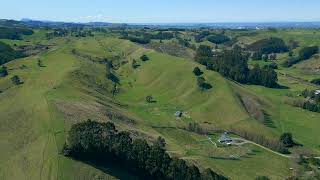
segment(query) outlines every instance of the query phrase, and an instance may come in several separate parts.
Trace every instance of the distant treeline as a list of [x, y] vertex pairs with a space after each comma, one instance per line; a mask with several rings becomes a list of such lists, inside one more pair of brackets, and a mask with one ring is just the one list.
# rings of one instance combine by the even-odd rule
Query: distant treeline
[[175, 37], [175, 34], [171, 32], [161, 31], [154, 33], [147, 32], [143, 31], [132, 31], [134, 32], [127, 31], [123, 31], [121, 34], [121, 38], [124, 39], [126, 39], [136, 43], [143, 44], [149, 44], [152, 39], [157, 40], [167, 40], [171, 39]]
[[56, 37], [64, 37], [68, 36], [81, 37], [90, 37], [94, 36], [92, 32], [92, 31], [96, 31], [101, 32], [102, 30], [97, 28], [90, 30], [92, 29], [87, 29], [80, 27], [76, 27], [78, 28], [56, 28], [46, 34], [46, 37], [49, 39]]
[[33, 31], [31, 29], [23, 28], [4, 27], [0, 27], [0, 39], [5, 39], [20, 40], [22, 39], [22, 35], [32, 35], [33, 33]]
[[8, 45], [2, 42], [0, 42], [0, 65], [4, 64], [10, 61], [15, 59], [24, 57], [24, 54], [22, 52], [18, 51], [15, 50]]
[[221, 34], [213, 34], [215, 35], [211, 35], [207, 37], [207, 40], [213, 43], [217, 44], [221, 44], [227, 42], [231, 40], [228, 36]]
[[201, 32], [195, 35], [194, 37], [196, 42], [201, 42], [205, 40], [207, 40], [211, 42], [216, 44], [220, 44], [230, 41], [231, 39], [227, 36], [221, 33], [213, 33], [209, 31], [201, 31]]
[[201, 45], [197, 50], [195, 60], [199, 63], [205, 65], [207, 68], [218, 72], [225, 77], [229, 78], [240, 83], [250, 84], [261, 85], [272, 88], [275, 88], [279, 86], [277, 82], [277, 74], [274, 69], [272, 66], [267, 66], [260, 68], [257, 64], [253, 69], [249, 69], [247, 61], [248, 61], [248, 54], [242, 51], [240, 47], [236, 47], [231, 50], [225, 50], [221, 52], [214, 54], [211, 47], [205, 45]]
[[64, 154], [67, 156], [81, 160], [89, 161], [92, 163], [99, 163], [100, 166], [104, 164], [111, 164], [122, 168], [138, 176], [142, 179], [156, 179], [199, 180], [223, 180], [227, 178], [214, 172], [210, 169], [206, 169], [201, 173], [196, 165], [190, 165], [184, 160], [175, 158], [171, 158], [165, 149], [165, 143], [164, 139], [159, 137], [153, 145], [149, 145], [146, 140], [140, 139], [132, 139], [129, 132], [123, 131], [120, 132], [116, 129], [114, 124], [109, 122], [105, 123], [94, 122], [89, 120], [85, 122], [73, 125], [69, 133], [67, 144], [65, 145]]

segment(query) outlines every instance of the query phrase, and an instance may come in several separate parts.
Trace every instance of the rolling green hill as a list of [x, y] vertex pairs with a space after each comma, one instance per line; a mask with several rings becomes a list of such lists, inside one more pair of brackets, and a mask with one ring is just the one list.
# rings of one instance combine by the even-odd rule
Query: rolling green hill
[[[52, 45], [51, 50], [37, 55], [15, 60], [6, 64], [9, 70], [9, 76], [0, 79], [0, 131], [0, 179], [127, 179], [135, 177], [114, 167], [104, 168], [66, 158], [61, 153], [70, 125], [89, 119], [114, 122], [118, 128], [131, 131], [135, 137], [144, 138], [151, 142], [160, 135], [167, 141], [167, 151], [173, 156], [180, 157], [203, 168], [209, 168], [232, 179], [253, 179], [258, 176], [266, 175], [273, 179], [284, 179], [294, 174], [299, 167], [294, 158], [283, 156], [252, 143], [246, 143], [240, 146], [218, 147], [208, 140], [208, 135], [189, 131], [186, 127], [192, 122], [210, 130], [209, 136], [216, 142], [221, 132], [236, 129], [263, 136], [272, 139], [278, 139], [283, 132], [292, 132], [296, 141], [304, 145], [291, 151], [308, 150], [319, 154], [320, 137], [316, 127], [320, 118], [319, 114], [292, 107], [285, 103], [288, 94], [297, 94], [307, 86], [285, 76], [279, 76], [279, 83], [289, 87], [289, 89], [272, 89], [259, 86], [242, 85], [226, 79], [214, 71], [207, 70], [202, 66], [190, 60], [164, 54], [118, 38], [99, 35], [83, 38], [68, 37], [45, 40], [41, 31], [27, 38], [35, 37], [38, 42]], [[197, 79], [192, 72], [195, 66], [200, 66], [206, 80], [214, 87], [210, 90], [202, 91], [197, 87]], [[114, 84], [106, 78], [107, 66], [103, 60], [107, 60], [115, 67], [112, 71], [121, 79], [117, 94], [113, 97]], [[16, 74], [25, 82], [17, 87], [9, 79]], [[178, 120], [174, 115], [176, 111], [183, 111], [185, 115]], [[280, 72], [296, 73], [292, 68], [279, 69]], [[146, 103], [146, 96], [152, 96], [156, 103]], [[143, 63], [140, 58], [144, 53], [151, 59]], [[134, 58], [140, 66], [135, 69], [131, 67]], [[256, 114], [269, 115], [261, 119], [257, 118]], [[40, 67], [37, 63], [40, 57], [44, 66]]]

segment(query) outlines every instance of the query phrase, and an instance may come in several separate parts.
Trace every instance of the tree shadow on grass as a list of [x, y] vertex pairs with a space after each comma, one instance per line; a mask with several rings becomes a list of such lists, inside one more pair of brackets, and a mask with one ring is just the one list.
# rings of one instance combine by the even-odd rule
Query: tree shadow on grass
[[289, 87], [288, 86], [280, 85], [280, 84], [275, 88], [280, 89], [289, 89]]
[[240, 161], [240, 159], [238, 158], [222, 157], [211, 156], [213, 157], [209, 157], [209, 158], [217, 160], [223, 160], [236, 161]]
[[117, 179], [135, 180], [139, 180], [142, 179], [138, 177], [120, 167], [117, 163], [102, 161], [104, 162], [89, 160], [81, 158], [77, 158], [67, 157], [77, 161], [84, 163], [93, 167], [100, 170], [105, 173], [116, 178]]

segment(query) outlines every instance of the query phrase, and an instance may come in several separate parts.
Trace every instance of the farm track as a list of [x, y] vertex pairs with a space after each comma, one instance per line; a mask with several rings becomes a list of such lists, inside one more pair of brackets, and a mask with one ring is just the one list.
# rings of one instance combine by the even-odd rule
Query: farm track
[[259, 147], [264, 149], [274, 154], [276, 154], [283, 157], [289, 158], [293, 158], [293, 156], [282, 154], [278, 152], [272, 150], [268, 148], [256, 143], [245, 139], [240, 138], [236, 138], [233, 140], [240, 140], [245, 142], [242, 144], [250, 143], [248, 144], [252, 144]]

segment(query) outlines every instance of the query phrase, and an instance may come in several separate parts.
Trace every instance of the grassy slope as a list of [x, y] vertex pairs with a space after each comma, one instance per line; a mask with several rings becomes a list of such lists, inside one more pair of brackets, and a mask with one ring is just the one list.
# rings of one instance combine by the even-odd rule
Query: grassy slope
[[[240, 127], [248, 130], [257, 131], [269, 136], [276, 136], [283, 131], [292, 131], [299, 141], [309, 147], [317, 148], [310, 138], [318, 133], [311, 130], [304, 134], [302, 128], [313, 126], [319, 116], [286, 106], [277, 97], [284, 94], [289, 90], [272, 90], [255, 86], [245, 87], [239, 87], [226, 80], [214, 72], [205, 70], [205, 78], [214, 86], [213, 90], [204, 93], [199, 91], [196, 86], [196, 79], [192, 73], [192, 69], [197, 65], [189, 61], [143, 49], [126, 41], [107, 38], [90, 39], [84, 38], [64, 47], [44, 55], [44, 63], [47, 67], [39, 69], [36, 64], [36, 58], [31, 58], [20, 61], [11, 62], [8, 66], [13, 69], [10, 74], [17, 74], [25, 80], [25, 84], [18, 87], [13, 87], [0, 95], [0, 114], [5, 119], [0, 121], [1, 133], [0, 137], [9, 137], [0, 139], [1, 153], [1, 177], [17, 179], [40, 179], [40, 175], [44, 179], [54, 178], [69, 179], [84, 176], [84, 179], [90, 179], [95, 176], [104, 176], [104, 178], [111, 178], [95, 168], [59, 156], [58, 152], [65, 140], [65, 130], [71, 125], [66, 120], [66, 116], [58, 110], [55, 104], [59, 100], [89, 104], [98, 101], [96, 97], [105, 96], [92, 91], [92, 87], [84, 87], [78, 83], [74, 84], [74, 79], [69, 73], [84, 66], [87, 71], [89, 66], [83, 65], [73, 56], [69, 53], [72, 47], [91, 55], [102, 57], [122, 54], [130, 62], [118, 71], [121, 76], [121, 90], [116, 100], [129, 105], [129, 109], [139, 120], [136, 128], [153, 137], [160, 135], [166, 138], [168, 145], [168, 150], [173, 154], [198, 163], [204, 167], [210, 167], [232, 178], [248, 179], [258, 175], [268, 175], [276, 179], [282, 179], [289, 174], [288, 169], [291, 165], [289, 160], [272, 154], [254, 146], [248, 145], [238, 149], [230, 148], [223, 149], [214, 147], [205, 137], [175, 128], [191, 121], [201, 122], [210, 122], [214, 127], [226, 129], [232, 127]], [[250, 118], [234, 94], [240, 88], [246, 88], [276, 105], [268, 107], [276, 124], [276, 129], [270, 129]], [[142, 53], [146, 53], [151, 57], [150, 61], [144, 63], [140, 62], [142, 66], [136, 70], [132, 70], [130, 61], [134, 58], [138, 59]], [[190, 114], [191, 119], [177, 120], [172, 116], [176, 110], [184, 110]], [[240, 161], [225, 160], [216, 157], [227, 157], [234, 154], [241, 154]], [[103, 79], [103, 65], [96, 65], [97, 71], [90, 73]], [[145, 104], [146, 95], [151, 95], [158, 101], [154, 104]], [[0, 79], [0, 86], [11, 86], [7, 76], [5, 79]], [[28, 70], [14, 69], [22, 64], [28, 65]], [[79, 116], [80, 120], [85, 120], [87, 116]], [[307, 123], [299, 121], [308, 117]], [[81, 106], [78, 110], [83, 110]], [[278, 108], [282, 108], [281, 113]]]
[[[122, 69], [121, 74], [125, 77], [130, 74], [122, 83], [122, 91], [117, 99], [128, 104], [131, 111], [136, 113], [144, 120], [147, 127], [151, 126], [167, 139], [169, 151], [178, 156], [189, 159], [201, 164], [212, 168], [233, 178], [239, 178], [239, 172], [236, 167], [242, 167], [242, 179], [264, 174], [265, 170], [262, 168], [257, 168], [259, 163], [262, 167], [268, 167], [272, 177], [281, 179], [289, 173], [288, 168], [290, 164], [288, 160], [266, 152], [258, 148], [252, 148], [253, 151], [257, 150], [258, 153], [249, 154], [247, 158], [242, 158], [238, 161], [214, 159], [210, 156], [227, 156], [238, 153], [247, 147], [242, 148], [238, 151], [216, 149], [204, 136], [192, 135], [188, 132], [176, 129], [176, 127], [184, 123], [180, 120], [176, 120], [173, 115], [176, 110], [183, 110], [187, 112], [191, 115], [191, 119], [184, 119], [183, 121], [189, 122], [195, 121], [200, 123], [207, 122], [212, 123], [213, 127], [226, 129], [232, 127], [240, 127], [249, 130], [259, 130], [262, 134], [269, 135], [273, 135], [264, 126], [251, 119], [241, 106], [239, 101], [235, 96], [229, 82], [216, 73], [211, 71], [204, 70], [206, 79], [215, 86], [208, 92], [200, 92], [196, 85], [196, 77], [191, 73], [196, 64], [182, 59], [161, 54], [156, 53], [151, 51], [147, 53], [152, 60], [141, 64], [143, 65], [133, 72], [129, 67]], [[158, 103], [152, 104], [145, 104], [145, 98], [148, 95], [152, 95]]]
[[[272, 114], [272, 119], [277, 125], [277, 131], [282, 132], [292, 132], [296, 139], [306, 147], [311, 148], [318, 153], [320, 152], [319, 143], [320, 145], [320, 140], [315, 128], [319, 122], [320, 117], [319, 113], [310, 112], [299, 108], [295, 108], [285, 104], [286, 95], [289, 94], [296, 96], [303, 90], [307, 88], [314, 89], [315, 87], [301, 82], [285, 76], [279, 76], [279, 80], [280, 84], [290, 87], [290, 89], [274, 90], [256, 86], [249, 86], [248, 88], [252, 90], [256, 93], [272, 102], [273, 106], [268, 109]], [[280, 30], [276, 32], [264, 31], [258, 32], [257, 36], [239, 38], [242, 42], [251, 43], [259, 39], [267, 37], [278, 37], [283, 39], [287, 42], [292, 39], [299, 42], [300, 47], [294, 50], [296, 54], [300, 48], [315, 45], [320, 45], [320, 39], [319, 41], [320, 33], [316, 30]], [[279, 65], [279, 70], [277, 71], [300, 79], [309, 81], [315, 78], [319, 78], [319, 72], [317, 69], [320, 63], [319, 59], [315, 58], [301, 62], [289, 68], [284, 68], [280, 66], [281, 63], [288, 58], [287, 54], [281, 54], [277, 62]], [[259, 62], [263, 64], [265, 62]]]
[[[1, 104], [0, 109], [1, 118], [0, 123], [1, 131], [0, 138], [1, 154], [0, 158], [1, 162], [0, 175], [1, 179], [70, 179], [75, 178], [92, 179], [94, 176], [109, 179], [113, 177], [80, 162], [75, 162], [58, 155], [65, 140], [64, 122], [62, 118], [57, 118], [52, 114], [54, 113], [50, 105], [50, 97], [48, 93], [56, 88], [71, 71], [75, 70], [78, 64], [76, 58], [70, 55], [67, 45], [43, 55], [43, 63], [47, 66], [40, 69], [37, 65], [37, 57], [32, 57], [15, 61], [6, 65], [11, 69], [10, 76], [0, 80], [1, 82], [6, 81], [13, 75], [18, 75], [24, 80], [24, 84], [19, 86], [14, 86], [8, 83], [10, 88], [0, 95], [0, 100]], [[23, 70], [17, 68], [23, 64], [29, 68]]]

